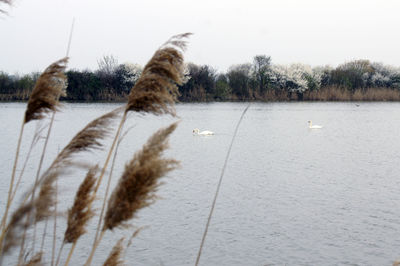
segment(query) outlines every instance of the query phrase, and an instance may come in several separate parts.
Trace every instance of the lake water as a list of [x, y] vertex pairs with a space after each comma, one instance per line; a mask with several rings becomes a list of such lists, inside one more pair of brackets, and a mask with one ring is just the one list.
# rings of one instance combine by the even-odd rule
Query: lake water
[[[324, 103], [252, 103], [241, 124], [232, 149], [199, 265], [389, 265], [400, 256], [400, 103]], [[158, 192], [161, 198], [153, 205], [139, 212], [139, 217], [131, 222], [136, 227], [146, 226], [126, 251], [125, 260], [128, 265], [193, 265], [195, 260], [212, 201], [234, 130], [246, 103], [213, 103], [209, 104], [179, 104], [176, 109], [181, 121], [171, 138], [171, 146], [166, 156], [181, 160], [181, 168], [168, 174]], [[119, 105], [113, 104], [67, 104], [56, 117], [45, 165], [49, 165], [52, 159], [87, 122]], [[0, 120], [2, 136], [0, 140], [1, 175], [0, 196], [1, 209], [4, 208], [19, 129], [25, 107], [22, 103], [0, 103]], [[131, 127], [119, 150], [113, 184], [117, 181], [125, 163], [156, 129], [177, 120], [167, 116], [162, 117], [131, 115], [127, 128]], [[77, 171], [59, 179], [60, 209], [65, 210], [69, 207], [76, 189], [85, 173]], [[95, 265], [102, 264], [116, 240], [123, 236], [129, 238], [133, 229], [107, 232], [95, 256]], [[86, 235], [79, 242], [71, 265], [82, 265], [89, 251], [97, 221], [92, 221], [88, 229], [91, 235]], [[41, 145], [37, 145], [25, 175], [21, 191], [33, 182]], [[97, 151], [78, 158], [101, 162], [104, 158], [104, 152]], [[210, 137], [192, 136], [193, 128], [215, 131], [215, 135]], [[28, 145], [35, 126], [34, 122], [27, 127], [22, 155]], [[324, 127], [319, 130], [310, 130], [307, 126], [308, 119]], [[58, 219], [59, 233], [63, 234], [64, 224]], [[68, 245], [61, 257], [66, 258]], [[46, 250], [51, 250], [48, 242]], [[10, 263], [14, 258], [6, 258]]]

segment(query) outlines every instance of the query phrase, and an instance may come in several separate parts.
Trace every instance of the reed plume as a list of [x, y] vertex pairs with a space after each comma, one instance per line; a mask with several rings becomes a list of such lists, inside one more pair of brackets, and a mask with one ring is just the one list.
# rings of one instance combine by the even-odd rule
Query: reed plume
[[[55, 62], [45, 69], [45, 70], [38, 79], [33, 90], [28, 102], [20, 132], [16, 152], [10, 183], [6, 209], [1, 224], [2, 230], [2, 234], [4, 233], [5, 225], [7, 221], [8, 212], [12, 201], [12, 195], [15, 177], [16, 169], [18, 163], [20, 147], [22, 139], [25, 124], [32, 120], [36, 120], [44, 118], [46, 113], [57, 110], [59, 104], [58, 100], [60, 96], [65, 94], [64, 90], [66, 89], [67, 79], [63, 72], [64, 72], [68, 61], [68, 56], [62, 59]], [[51, 126], [49, 126], [50, 131]]]
[[24, 122], [27, 123], [33, 120], [41, 119], [48, 113], [52, 111], [56, 111], [59, 104], [58, 100], [60, 96], [64, 96], [67, 83], [67, 78], [64, 73], [66, 66], [68, 62], [68, 57], [59, 60], [50, 65], [41, 75], [37, 81], [29, 99], [27, 109], [25, 115]]
[[161, 157], [162, 153], [168, 146], [168, 137], [177, 128], [177, 123], [174, 123], [168, 127], [157, 131], [148, 141], [143, 147], [142, 150], [136, 153], [131, 161], [127, 164], [118, 184], [110, 197], [104, 220], [103, 230], [111, 230], [118, 226], [123, 226], [126, 221], [135, 217], [138, 210], [149, 205], [155, 201], [155, 193], [159, 185], [159, 179], [167, 173], [177, 167], [178, 161], [171, 159], [166, 159]]
[[103, 265], [104, 266], [120, 266], [124, 265], [121, 257], [123, 250], [123, 246], [122, 246], [124, 238], [121, 238], [112, 249], [112, 250]]
[[21, 265], [25, 266], [40, 266], [44, 265], [42, 261], [43, 252], [39, 252], [35, 254], [29, 261], [24, 263], [24, 264]]
[[[72, 156], [77, 153], [83, 151], [88, 151], [101, 148], [103, 144], [99, 141], [108, 135], [111, 128], [111, 123], [123, 109], [118, 108], [96, 119], [91, 122], [75, 136], [59, 154], [48, 169], [44, 173], [34, 188], [27, 194], [25, 199], [19, 208], [15, 212], [8, 226], [4, 230], [0, 238], [0, 243], [4, 240], [4, 248], [3, 252], [6, 253], [10, 248], [14, 246], [17, 239], [21, 239], [20, 235], [17, 235], [20, 230], [26, 231], [31, 225], [48, 218], [51, 214], [51, 209], [55, 204], [55, 192], [54, 183], [57, 178], [66, 171], [69, 170], [68, 166], [73, 166]], [[26, 199], [31, 195], [37, 185], [41, 188], [38, 196], [30, 202], [26, 204]], [[34, 210], [34, 220], [28, 216]], [[26, 221], [21, 221], [22, 217], [25, 217]]]
[[[185, 51], [186, 43], [185, 39], [189, 37], [192, 33], [185, 33], [172, 37], [157, 50], [145, 67], [139, 79], [131, 90], [128, 98], [128, 102], [125, 107], [125, 111], [115, 135], [113, 142], [110, 148], [96, 185], [95, 192], [98, 190], [121, 131], [126, 120], [127, 114], [130, 111], [154, 113], [155, 115], [168, 114], [175, 116], [175, 110], [174, 106], [178, 93], [177, 85], [182, 83], [184, 75], [183, 55], [181, 51]], [[95, 248], [97, 242], [101, 223], [103, 216], [104, 202], [100, 216], [93, 245]], [[90, 264], [90, 257], [87, 263]]]
[[[62, 171], [60, 170], [73, 166], [77, 166], [78, 164], [72, 161], [73, 155], [79, 152], [95, 150], [102, 148], [103, 144], [99, 141], [106, 137], [110, 131], [112, 122], [122, 110], [122, 108], [118, 108], [90, 122], [86, 127], [76, 134], [73, 138], [58, 155], [51, 165], [42, 176], [37, 183], [37, 186], [40, 186], [40, 193], [47, 197], [51, 197], [48, 202], [44, 202], [40, 208], [44, 209], [40, 213], [45, 213], [50, 212], [50, 210], [53, 205], [55, 194], [54, 184], [59, 175]], [[46, 233], [44, 231], [43, 237]], [[30, 192], [33, 193], [34, 189]]]
[[56, 265], [58, 264], [64, 244], [67, 243], [73, 243], [67, 258], [65, 265], [69, 265], [68, 264], [71, 258], [77, 242], [81, 235], [86, 234], [86, 228], [87, 222], [95, 215], [91, 207], [93, 202], [95, 198], [94, 192], [94, 188], [96, 183], [96, 175], [99, 169], [97, 164], [89, 170], [84, 180], [81, 184], [76, 194], [74, 202], [72, 208], [68, 210], [67, 228], [64, 234], [64, 239], [59, 252]]
[[39, 185], [48, 182], [54, 181], [56, 177], [51, 174], [54, 169], [58, 169], [65, 168], [74, 164], [72, 160], [73, 155], [80, 152], [96, 150], [96, 149], [100, 149], [104, 146], [100, 141], [106, 137], [107, 137], [111, 130], [112, 123], [122, 110], [122, 108], [118, 108], [92, 121], [88, 124], [79, 132], [77, 133], [58, 155], [51, 165], [41, 177], [38, 183]]
[[174, 103], [179, 93], [177, 86], [178, 85], [182, 84], [184, 65], [183, 55], [180, 50], [184, 50], [186, 46], [186, 42], [183, 40], [191, 35], [191, 32], [174, 36], [158, 49], [144, 68], [141, 76], [132, 89], [128, 97], [128, 102], [126, 107], [126, 111], [147, 112], [157, 115], [166, 114], [176, 115], [175, 112]]
[[26, 220], [26, 216], [34, 209], [34, 204], [30, 203], [29, 204], [25, 204], [21, 206], [15, 211], [11, 217], [9, 224], [5, 229], [4, 233], [2, 233], [1, 240], [1, 256], [10, 252], [12, 248], [20, 244], [21, 240], [22, 233], [24, 229], [30, 227], [30, 221]]
[[133, 233], [129, 239], [127, 244], [127, 248], [131, 246], [132, 243], [134, 238], [145, 228], [147, 227], [139, 227], [141, 228], [136, 229]]
[[81, 235], [83, 235], [86, 231], [85, 227], [90, 218], [94, 217], [94, 211], [90, 208], [88, 208], [94, 200], [95, 198], [93, 194], [94, 187], [96, 180], [95, 176], [98, 171], [98, 167], [97, 165], [89, 170], [84, 180], [80, 186], [76, 194], [74, 202], [72, 208], [68, 210], [67, 228], [64, 235], [64, 242], [69, 243], [73, 243], [77, 241]]
[[[48, 209], [55, 204], [54, 199], [52, 196], [52, 187], [45, 183], [42, 187], [38, 197], [33, 201], [23, 204], [14, 212], [9, 222], [0, 238], [2, 245], [2, 249], [0, 253], [1, 256], [8, 253], [14, 247], [20, 244], [24, 239], [21, 235], [30, 227], [36, 223], [42, 221], [53, 214]], [[51, 173], [55, 176], [59, 174], [56, 170]], [[29, 215], [33, 213], [36, 215]]]
[[[32, 93], [28, 102], [27, 108], [24, 119], [26, 124], [30, 121], [44, 118], [46, 113], [52, 112], [51, 118], [44, 144], [35, 179], [34, 189], [32, 193], [31, 200], [35, 197], [35, 190], [41, 171], [44, 159], [54, 120], [60, 96], [65, 96], [65, 90], [67, 86], [67, 79], [64, 73], [68, 61], [68, 57], [66, 57], [50, 65], [41, 75], [36, 83]], [[36, 235], [36, 227], [35, 225], [33, 236], [33, 250], [35, 245]], [[24, 243], [24, 239], [23, 238], [20, 255], [20, 259], [22, 259], [22, 255]]]
[[168, 146], [168, 137], [177, 128], [177, 123], [173, 123], [169, 127], [159, 130], [151, 136], [142, 149], [135, 154], [132, 160], [125, 165], [125, 169], [118, 183], [109, 199], [101, 233], [99, 237], [95, 239], [91, 252], [85, 265], [90, 265], [95, 251], [103, 237], [106, 230], [112, 230], [116, 227], [122, 227], [127, 226], [126, 222], [135, 217], [137, 211], [153, 203], [156, 199], [155, 192], [160, 184], [159, 179], [167, 173], [177, 167], [179, 162], [173, 159], [166, 159], [161, 156], [163, 152]]

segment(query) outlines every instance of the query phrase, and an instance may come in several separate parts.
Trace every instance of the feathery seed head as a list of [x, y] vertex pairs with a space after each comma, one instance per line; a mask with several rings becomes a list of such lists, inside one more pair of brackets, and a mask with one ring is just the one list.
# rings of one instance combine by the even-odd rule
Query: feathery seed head
[[133, 158], [126, 166], [117, 186], [114, 190], [109, 200], [104, 222], [103, 230], [111, 230], [115, 227], [120, 226], [124, 226], [126, 221], [135, 217], [138, 210], [151, 204], [155, 201], [155, 193], [160, 184], [159, 179], [178, 166], [179, 162], [173, 159], [166, 159], [161, 157], [163, 152], [168, 146], [168, 136], [177, 128], [177, 122], [168, 127], [157, 131], [147, 142], [140, 151], [135, 154]]
[[34, 120], [42, 119], [47, 112], [56, 111], [59, 104], [59, 97], [65, 95], [65, 89], [67, 86], [67, 78], [64, 74], [68, 61], [68, 56], [62, 59], [55, 62], [45, 69], [45, 70], [38, 79], [32, 92], [29, 100], [25, 114], [24, 123], [28, 123], [29, 121]]
[[154, 115], [169, 114], [175, 116], [174, 104], [179, 94], [177, 85], [182, 84], [184, 73], [184, 61], [182, 53], [186, 46], [186, 41], [183, 40], [191, 35], [191, 32], [174, 36], [160, 47], [155, 53], [151, 59], [144, 68], [141, 76], [132, 89], [129, 95], [126, 111], [146, 112], [156, 114]]

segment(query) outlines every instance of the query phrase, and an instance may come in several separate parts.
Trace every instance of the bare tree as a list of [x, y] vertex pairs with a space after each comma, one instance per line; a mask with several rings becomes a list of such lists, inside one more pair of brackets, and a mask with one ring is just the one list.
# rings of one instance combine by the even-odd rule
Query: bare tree
[[110, 55], [105, 55], [99, 60], [98, 61], [98, 70], [100, 73], [108, 76], [114, 74], [115, 71], [118, 66], [118, 61], [114, 56]]

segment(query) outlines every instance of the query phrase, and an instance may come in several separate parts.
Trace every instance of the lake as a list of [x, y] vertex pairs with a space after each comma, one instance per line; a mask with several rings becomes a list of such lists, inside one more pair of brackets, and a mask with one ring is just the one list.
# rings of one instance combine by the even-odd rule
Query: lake
[[[400, 255], [400, 103], [252, 103], [239, 128], [229, 159], [199, 265], [391, 265]], [[131, 221], [132, 229], [107, 232], [96, 253], [94, 265], [102, 264], [115, 242], [123, 235], [128, 239], [136, 227], [145, 227], [134, 240], [124, 256], [127, 265], [194, 265], [202, 236], [224, 162], [237, 122], [248, 103], [211, 103], [207, 104], [177, 104], [178, 119], [167, 116], [159, 116], [131, 114], [125, 129], [129, 129], [119, 148], [112, 184], [116, 184], [125, 164], [154, 131], [177, 120], [181, 120], [170, 141], [171, 147], [165, 155], [181, 161], [181, 167], [167, 175], [157, 194], [160, 198], [155, 204], [140, 211], [137, 218]], [[57, 114], [45, 160], [45, 166], [49, 165], [56, 155], [78, 131], [94, 118], [120, 105], [116, 104], [68, 104]], [[25, 107], [23, 103], [0, 103], [0, 122], [3, 136], [0, 140], [1, 173], [0, 200], [2, 211], [5, 205], [18, 134]], [[66, 210], [71, 205], [75, 192], [85, 173], [77, 170], [59, 179], [59, 209]], [[93, 220], [88, 229], [90, 235], [85, 235], [79, 242], [70, 265], [82, 265], [90, 250], [97, 220]], [[23, 179], [21, 192], [32, 184], [42, 146], [40, 142], [36, 147]], [[105, 152], [98, 151], [77, 156], [79, 160], [103, 161]], [[30, 122], [26, 129], [22, 154], [26, 154], [36, 122]], [[207, 137], [191, 135], [194, 128], [214, 131], [216, 135]], [[61, 242], [65, 221], [58, 219], [57, 223]], [[307, 120], [324, 127], [318, 130], [308, 129]], [[69, 250], [69, 244], [61, 255], [64, 260]], [[50, 235], [45, 248], [50, 253]], [[10, 257], [6, 261], [11, 263], [15, 259]], [[100, 204], [95, 204], [99, 213]]]

